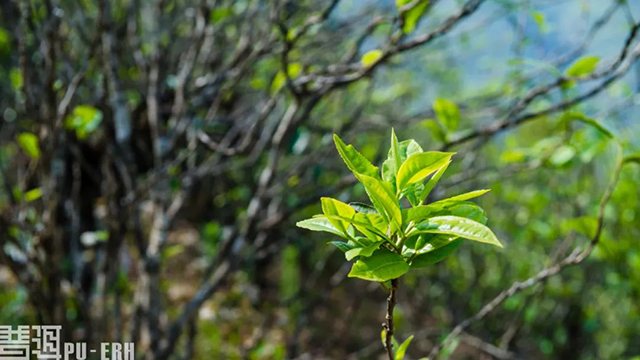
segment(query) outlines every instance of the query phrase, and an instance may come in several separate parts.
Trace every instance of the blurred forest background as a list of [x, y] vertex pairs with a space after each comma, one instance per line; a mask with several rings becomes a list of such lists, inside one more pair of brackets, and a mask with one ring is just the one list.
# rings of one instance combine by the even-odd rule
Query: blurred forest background
[[[376, 1], [152, 0], [0, 0], [0, 324], [62, 324], [65, 341], [134, 341], [140, 359], [379, 359], [385, 354], [379, 338], [387, 293], [375, 284], [345, 277], [350, 269], [341, 252], [326, 244], [330, 237], [296, 228], [295, 222], [319, 212], [319, 197], [329, 195], [345, 201], [367, 197], [338, 157], [330, 138], [335, 132], [378, 165], [385, 158], [391, 126], [401, 139], [414, 138], [427, 150], [447, 149], [458, 154], [432, 195], [433, 200], [475, 189], [493, 189], [477, 201], [489, 213], [489, 224], [506, 247], [502, 250], [465, 243], [450, 259], [404, 276], [396, 312], [396, 334], [401, 340], [415, 333], [407, 358], [423, 358], [461, 322], [470, 319], [438, 356], [460, 359], [637, 359], [640, 354], [640, 166], [625, 166], [599, 221], [600, 203], [617, 161], [616, 143], [621, 143], [624, 156], [639, 152], [640, 57], [640, 3], [634, 0], [421, 0]], [[498, 299], [489, 310], [471, 318], [503, 291], [527, 279], [590, 243], [597, 232], [600, 240], [589, 257], [542, 281], [532, 281]]]

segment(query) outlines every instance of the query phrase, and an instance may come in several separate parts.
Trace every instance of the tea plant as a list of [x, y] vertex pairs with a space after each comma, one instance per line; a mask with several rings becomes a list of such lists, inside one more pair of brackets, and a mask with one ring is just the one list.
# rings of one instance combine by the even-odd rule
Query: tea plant
[[[351, 145], [346, 145], [338, 136], [334, 134], [335, 145], [341, 157], [364, 188], [373, 205], [354, 202], [349, 204], [330, 198], [321, 198], [323, 214], [297, 223], [298, 227], [316, 231], [330, 232], [344, 240], [330, 242], [344, 253], [347, 261], [355, 261], [348, 276], [381, 283], [390, 293], [387, 304], [386, 322], [383, 326], [382, 339], [390, 360], [402, 359], [413, 337], [409, 337], [399, 346], [394, 339], [393, 312], [395, 305], [399, 278], [411, 269], [432, 265], [444, 259], [460, 246], [464, 239], [503, 247], [492, 231], [486, 226], [487, 218], [484, 210], [468, 200], [484, 194], [490, 190], [478, 190], [426, 204], [426, 199], [447, 168], [454, 153], [444, 152], [425, 152], [415, 140], [398, 141], [392, 129], [390, 150], [381, 170], [374, 166]], [[394, 343], [397, 350], [394, 355]]]

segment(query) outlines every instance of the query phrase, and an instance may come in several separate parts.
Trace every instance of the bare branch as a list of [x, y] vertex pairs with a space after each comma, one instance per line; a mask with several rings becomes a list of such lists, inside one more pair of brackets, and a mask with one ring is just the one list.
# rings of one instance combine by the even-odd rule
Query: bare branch
[[431, 351], [429, 355], [429, 359], [436, 359], [442, 349], [448, 345], [466, 329], [473, 323], [480, 320], [493, 311], [503, 302], [508, 298], [524, 290], [544, 281], [550, 277], [559, 273], [566, 267], [577, 265], [584, 261], [588, 257], [599, 242], [604, 224], [604, 218], [605, 208], [610, 199], [618, 181], [619, 175], [623, 166], [622, 151], [619, 147], [618, 159], [611, 179], [601, 199], [597, 217], [597, 225], [596, 232], [591, 239], [588, 245], [583, 249], [577, 248], [569, 255], [560, 261], [551, 266], [544, 269], [535, 275], [522, 282], [516, 282], [509, 288], [503, 291], [497, 296], [489, 302], [477, 313], [458, 324], [447, 336], [439, 346], [435, 346]]

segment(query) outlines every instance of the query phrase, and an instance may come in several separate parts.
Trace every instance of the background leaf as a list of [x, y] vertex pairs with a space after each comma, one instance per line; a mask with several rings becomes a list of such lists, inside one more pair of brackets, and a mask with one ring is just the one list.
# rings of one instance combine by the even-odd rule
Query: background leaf
[[22, 133], [17, 137], [17, 141], [24, 152], [29, 156], [34, 159], [38, 159], [41, 155], [41, 151], [39, 145], [39, 141], [37, 136], [31, 133]]
[[434, 111], [437, 116], [439, 120], [448, 131], [452, 131], [456, 130], [459, 124], [460, 118], [460, 113], [459, 109], [457, 105], [451, 101], [439, 98], [434, 101], [433, 106]]
[[369, 51], [363, 55], [361, 61], [361, 65], [366, 68], [373, 66], [376, 63], [380, 60], [383, 55], [383, 51], [379, 49], [375, 49]]
[[596, 56], [585, 56], [578, 59], [573, 63], [569, 67], [566, 72], [566, 75], [570, 77], [581, 77], [587, 75], [591, 73], [595, 70], [600, 59]]

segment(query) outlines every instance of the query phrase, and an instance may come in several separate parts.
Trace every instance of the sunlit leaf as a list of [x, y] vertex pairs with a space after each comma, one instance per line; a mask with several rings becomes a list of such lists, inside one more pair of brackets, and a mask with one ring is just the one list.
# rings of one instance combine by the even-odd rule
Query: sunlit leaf
[[439, 180], [447, 169], [452, 160], [449, 160], [446, 164], [437, 171], [427, 182], [419, 195], [419, 199], [420, 203], [424, 202], [427, 198]]
[[346, 145], [335, 133], [333, 137], [337, 149], [341, 157], [347, 166], [355, 175], [360, 174], [366, 175], [375, 178], [379, 179], [379, 171], [377, 167], [373, 165], [351, 145]]
[[595, 70], [600, 59], [596, 56], [585, 56], [578, 59], [568, 68], [566, 72], [567, 76], [572, 77], [581, 77], [587, 75], [591, 73]]
[[[424, 14], [429, 4], [429, 0], [422, 0], [411, 9], [404, 13], [404, 22], [402, 30], [406, 35], [412, 32], [421, 18]], [[399, 10], [404, 6], [412, 3], [412, 0], [397, 0], [396, 4]]]
[[480, 189], [482, 190], [477, 190], [465, 193], [448, 198], [437, 201], [432, 204], [439, 204], [447, 202], [460, 201], [464, 201], [478, 197], [492, 190], [488, 189]]
[[410, 222], [418, 223], [423, 221], [433, 214], [444, 210], [444, 207], [436, 204], [431, 204], [427, 205], [421, 205], [407, 209], [402, 212], [406, 214], [403, 219], [407, 224]]
[[362, 258], [355, 262], [348, 276], [351, 277], [355, 277], [371, 281], [382, 282], [400, 277], [408, 271], [410, 267], [400, 255], [391, 252], [385, 249], [377, 249], [371, 256]]
[[402, 223], [402, 217], [400, 207], [393, 191], [393, 186], [389, 182], [376, 179], [366, 175], [357, 175], [358, 180], [362, 183], [368, 195], [374, 206], [391, 226], [391, 231], [394, 232], [399, 229]]
[[34, 134], [25, 132], [17, 136], [17, 141], [20, 146], [25, 153], [32, 158], [35, 159], [39, 158], [41, 155], [41, 150], [40, 150], [38, 137]]
[[376, 49], [369, 51], [364, 54], [361, 59], [361, 65], [366, 68], [373, 66], [376, 63], [381, 59], [383, 55], [383, 51], [379, 49]]
[[[475, 241], [494, 245], [499, 247], [503, 247], [493, 232], [486, 226], [478, 222], [466, 218], [455, 216], [441, 216], [437, 217], [429, 218], [427, 222], [417, 226], [418, 232], [444, 234], [456, 236]], [[434, 223], [437, 227], [433, 228]]]
[[287, 74], [289, 79], [293, 79], [297, 78], [300, 74], [302, 72], [303, 68], [302, 64], [294, 62], [295, 63], [289, 63], [287, 67], [287, 73], [286, 76], [283, 70], [278, 71], [272, 82], [271, 89], [271, 93], [274, 94], [278, 92], [286, 84], [287, 78]]
[[40, 187], [27, 191], [24, 195], [24, 197], [25, 201], [30, 202], [34, 201], [38, 199], [42, 196], [42, 189]]
[[340, 231], [334, 226], [332, 224], [326, 217], [315, 217], [297, 222], [296, 225], [298, 227], [314, 231], [318, 231], [327, 232], [337, 235], [344, 238], [348, 237]]
[[537, 25], [540, 32], [545, 33], [548, 31], [548, 28], [545, 16], [542, 12], [536, 11], [537, 12], [533, 12], [532, 16]]
[[397, 348], [394, 358], [396, 360], [403, 360], [406, 352], [408, 348], [414, 337], [413, 335], [408, 338]]
[[400, 150], [398, 143], [398, 141], [394, 131], [393, 128], [391, 132], [390, 151], [389, 158], [393, 160], [393, 169], [395, 170], [395, 174], [393, 175], [397, 176], [398, 169], [399, 169], [402, 164], [403, 160], [401, 159]]
[[345, 222], [354, 226], [361, 232], [366, 235], [369, 240], [368, 242], [377, 241], [380, 239], [386, 239], [385, 231], [386, 233], [387, 224], [380, 214], [367, 214], [357, 213], [351, 217], [347, 217], [336, 215], [327, 215], [327, 218], [332, 221]]
[[346, 218], [352, 218], [355, 213], [355, 210], [347, 204], [332, 198], [323, 197], [321, 200], [322, 208], [323, 212], [328, 219], [334, 227], [344, 234], [348, 234], [349, 223], [343, 220], [331, 216], [333, 215], [338, 216]]
[[82, 140], [95, 131], [98, 127], [103, 119], [103, 115], [101, 111], [94, 107], [85, 105], [80, 105], [75, 107], [73, 111], [65, 120], [65, 127], [69, 130], [75, 130], [77, 137]]
[[448, 163], [454, 153], [436, 152], [425, 152], [412, 155], [404, 162], [398, 171], [397, 176], [397, 185], [398, 191], [400, 191], [410, 184], [421, 180], [440, 169]]
[[[399, 168], [398, 164], [402, 164], [411, 155], [424, 152], [422, 148], [415, 140], [407, 140], [399, 142], [395, 141], [398, 145], [393, 147], [395, 134], [392, 134], [392, 145], [389, 151], [387, 160], [383, 163], [382, 172], [382, 179], [391, 182], [395, 185], [397, 171]], [[399, 157], [399, 159], [396, 158], [396, 153]]]

